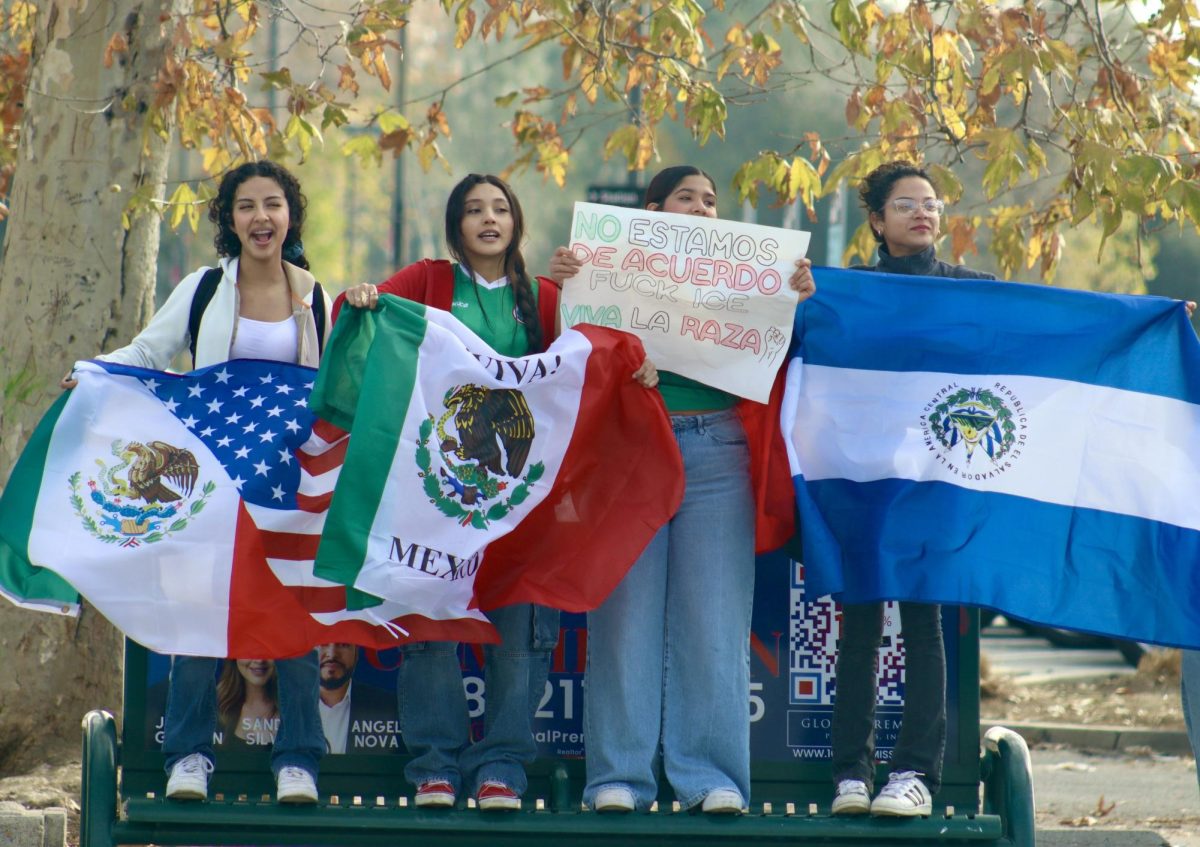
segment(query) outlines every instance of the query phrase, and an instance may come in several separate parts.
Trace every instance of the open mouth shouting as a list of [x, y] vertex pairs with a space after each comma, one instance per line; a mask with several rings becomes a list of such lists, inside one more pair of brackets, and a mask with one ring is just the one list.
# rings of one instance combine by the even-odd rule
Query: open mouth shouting
[[268, 248], [274, 236], [274, 230], [271, 228], [261, 228], [259, 229], [252, 229], [249, 234], [251, 242], [257, 246], [263, 248]]
[[233, 228], [240, 242], [244, 253], [259, 261], [273, 260], [275, 253], [280, 252], [290, 227], [290, 218], [286, 199], [282, 188], [271, 178], [256, 176], [248, 179], [239, 186], [235, 195], [232, 216]]

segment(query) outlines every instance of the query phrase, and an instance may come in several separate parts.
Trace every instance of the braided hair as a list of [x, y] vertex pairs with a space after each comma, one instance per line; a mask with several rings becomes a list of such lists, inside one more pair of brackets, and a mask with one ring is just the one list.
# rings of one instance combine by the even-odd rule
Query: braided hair
[[524, 326], [529, 352], [540, 352], [544, 345], [543, 331], [534, 298], [532, 286], [520, 248], [524, 227], [523, 212], [515, 194], [505, 181], [496, 176], [488, 174], [470, 174], [453, 187], [447, 203], [445, 217], [445, 237], [450, 256], [473, 276], [474, 272], [468, 260], [462, 234], [462, 222], [465, 214], [466, 198], [472, 188], [485, 183], [496, 187], [503, 193], [508, 204], [513, 221], [512, 237], [504, 252], [504, 270], [514, 295], [518, 319]]

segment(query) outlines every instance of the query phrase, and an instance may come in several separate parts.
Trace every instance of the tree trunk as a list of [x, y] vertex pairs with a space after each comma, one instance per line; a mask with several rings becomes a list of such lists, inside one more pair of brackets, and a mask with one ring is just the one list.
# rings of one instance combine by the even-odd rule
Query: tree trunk
[[[54, 0], [40, 5], [0, 273], [0, 484], [7, 480], [17, 456], [42, 413], [59, 393], [58, 382], [74, 361], [127, 342], [146, 321], [152, 310], [159, 223], [157, 213], [135, 215], [125, 230], [121, 218], [131, 194], [146, 185], [161, 200], [167, 164], [168, 143], [144, 127], [159, 73], [171, 56], [171, 17], [179, 0]], [[120, 709], [121, 635], [90, 608], [77, 621], [36, 614], [0, 603], [0, 649], [8, 668], [0, 678], [0, 773], [20, 767], [23, 753], [59, 738], [77, 744], [80, 717], [88, 708]], [[129, 50], [115, 53], [105, 68], [106, 46], [119, 33]], [[63, 521], [71, 518], [64, 498]]]

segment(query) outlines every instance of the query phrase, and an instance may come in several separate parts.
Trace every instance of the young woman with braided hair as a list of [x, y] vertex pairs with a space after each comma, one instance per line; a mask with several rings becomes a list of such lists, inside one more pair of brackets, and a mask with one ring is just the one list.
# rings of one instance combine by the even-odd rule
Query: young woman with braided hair
[[[483, 810], [517, 810], [527, 782], [524, 766], [537, 755], [531, 722], [548, 678], [550, 652], [558, 641], [559, 611], [547, 607], [519, 604], [487, 612], [503, 642], [485, 646], [486, 701], [484, 738], [470, 743], [468, 711], [455, 642], [431, 642], [406, 645], [398, 681], [401, 733], [413, 758], [405, 768], [405, 777], [417, 787], [415, 802], [420, 807], [452, 807], [465, 786]], [[343, 301], [357, 308], [374, 308], [381, 293], [396, 295], [450, 312], [502, 356], [517, 357], [544, 351], [554, 339], [560, 287], [552, 279], [528, 277], [520, 249], [525, 229], [521, 207], [510, 187], [497, 176], [470, 174], [452, 189], [445, 212], [445, 239], [453, 261], [424, 259], [399, 271], [381, 285], [361, 284], [346, 291], [335, 305], [335, 320]], [[658, 380], [652, 365], [644, 364], [633, 377], [651, 388]]]

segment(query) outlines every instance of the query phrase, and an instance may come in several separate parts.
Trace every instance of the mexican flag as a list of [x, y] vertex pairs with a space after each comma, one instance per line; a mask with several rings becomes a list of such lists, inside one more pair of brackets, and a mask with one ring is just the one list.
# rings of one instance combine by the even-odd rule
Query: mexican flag
[[330, 340], [311, 400], [317, 415], [352, 433], [316, 559], [315, 576], [354, 587], [347, 604], [369, 616], [379, 598], [435, 620], [527, 601], [571, 611], [588, 611], [604, 601], [655, 534], [677, 509], [683, 494], [682, 462], [660, 394], [640, 386], [630, 378], [645, 356], [641, 344], [632, 334], [585, 325], [564, 332], [546, 352], [515, 359], [498, 355], [447, 312], [384, 295], [375, 311], [343, 309]]
[[298, 655], [323, 642], [352, 642], [379, 649], [397, 645], [403, 631], [409, 638], [489, 640], [495, 631], [479, 614], [433, 621], [405, 616], [405, 611], [385, 604], [368, 620], [346, 607], [346, 587], [313, 576], [313, 560], [347, 444], [346, 433], [314, 418], [306, 403], [316, 371], [279, 362], [233, 361], [180, 376], [99, 361], [81, 366], [78, 387], [59, 399], [45, 415], [17, 464], [0, 501], [0, 591], [22, 606], [71, 613], [81, 594], [130, 638], [157, 652], [247, 658], [277, 658]]

